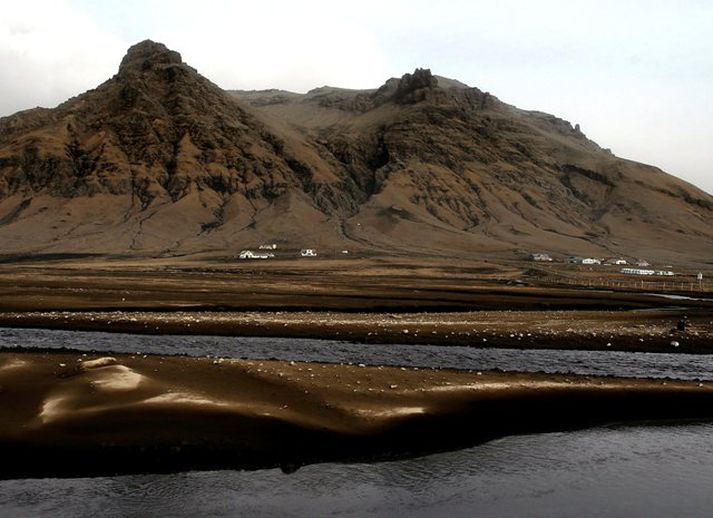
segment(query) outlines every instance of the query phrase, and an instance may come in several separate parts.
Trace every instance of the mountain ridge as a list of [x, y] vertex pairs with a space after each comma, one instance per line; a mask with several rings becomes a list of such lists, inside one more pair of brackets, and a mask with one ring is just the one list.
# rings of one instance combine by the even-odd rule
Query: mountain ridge
[[164, 255], [219, 251], [228, 252], [267, 241], [298, 248], [306, 245], [387, 253], [466, 256], [489, 254], [516, 255], [539, 249], [559, 254], [598, 253], [659, 257], [668, 261], [705, 260], [713, 249], [713, 196], [652, 166], [620, 159], [590, 140], [577, 127], [553, 115], [514, 108], [491, 94], [420, 69], [367, 91], [321, 87], [303, 94], [281, 91], [224, 91], [182, 61], [180, 54], [148, 39], [130, 48], [112, 79], [52, 109], [32, 109], [0, 119], [0, 250], [11, 252], [79, 251]]

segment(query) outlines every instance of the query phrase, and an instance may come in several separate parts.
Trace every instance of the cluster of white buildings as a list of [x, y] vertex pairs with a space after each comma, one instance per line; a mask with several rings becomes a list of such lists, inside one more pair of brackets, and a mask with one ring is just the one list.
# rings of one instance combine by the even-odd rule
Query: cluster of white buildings
[[[617, 266], [628, 265], [629, 263], [626, 259], [613, 257], [604, 259], [592, 257], [582, 257], [574, 256], [568, 258], [567, 262], [572, 264], [595, 265], [613, 265]], [[648, 266], [648, 262], [642, 261], [637, 261], [637, 266]]]
[[[645, 260], [637, 260], [633, 262], [631, 267], [627, 266], [630, 264], [626, 259], [618, 257], [613, 257], [604, 259], [593, 257], [570, 256], [565, 261], [570, 264], [594, 265], [626, 266], [620, 270], [622, 274], [632, 275], [655, 276], [663, 276], [670, 277], [675, 275], [674, 271], [666, 270], [658, 270], [650, 269], [650, 263]], [[543, 253], [531, 253], [530, 260], [538, 262], [553, 262], [553, 258], [549, 254]]]
[[622, 268], [620, 273], [631, 275], [654, 276], [666, 276], [668, 277], [676, 275], [673, 271], [665, 270], [658, 270], [638, 268]]
[[[262, 260], [270, 259], [275, 257], [275, 253], [273, 251], [277, 250], [277, 244], [272, 243], [270, 244], [263, 244], [258, 247], [258, 251], [248, 250], [250, 249], [243, 250], [238, 254], [238, 258], [242, 260], [251, 260], [255, 259]], [[317, 249], [313, 248], [304, 248], [306, 249], [301, 249], [298, 255], [300, 257], [318, 257]], [[348, 253], [348, 251], [344, 251], [341, 253]]]

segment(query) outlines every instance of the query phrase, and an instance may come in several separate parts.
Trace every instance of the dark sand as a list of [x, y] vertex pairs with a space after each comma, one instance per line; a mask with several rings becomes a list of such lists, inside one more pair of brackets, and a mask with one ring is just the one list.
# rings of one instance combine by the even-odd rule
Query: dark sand
[[[455, 261], [395, 258], [356, 258], [333, 260], [242, 262], [226, 257], [196, 259], [123, 259], [91, 258], [0, 262], [0, 326], [56, 328], [99, 331], [325, 338], [380, 343], [410, 343], [488, 347], [607, 349], [633, 351], [713, 353], [713, 299], [705, 292], [667, 292], [665, 296], [616, 287], [625, 280], [610, 266], [597, 271], [565, 264], [543, 265], [525, 262]], [[542, 283], [551, 278], [591, 282], [594, 275], [603, 277], [611, 287], [602, 290]], [[684, 316], [690, 317], [687, 332], [672, 331]], [[678, 285], [669, 281], [669, 289]]]
[[564, 430], [627, 421], [713, 418], [713, 383], [415, 369], [286, 362], [199, 359], [149, 356], [119, 356], [103, 359], [78, 353], [54, 353], [0, 352], [0, 452], [3, 460], [0, 474], [3, 478], [90, 475], [199, 469], [282, 467], [288, 471], [306, 463], [329, 461], [381, 460], [460, 448], [509, 434]]
[[[308, 311], [361, 312], [423, 312], [501, 310], [568, 310], [611, 311], [668, 307], [713, 309], [713, 292], [667, 291], [669, 293], [708, 300], [667, 299], [649, 294], [654, 286], [641, 290], [627, 290], [614, 287], [591, 289], [543, 282], [554, 273], [533, 263], [499, 264], [479, 261], [453, 263], [449, 261], [362, 259], [338, 260], [243, 262], [223, 258], [214, 262], [205, 261], [115, 260], [0, 263], [0, 311], [122, 310], [127, 311]], [[576, 279], [584, 283], [595, 272], [572, 270], [570, 264], [552, 266], [563, 279]], [[624, 279], [616, 272], [602, 270], [601, 274], [613, 284]]]
[[[480, 347], [639, 351], [646, 352], [680, 352], [706, 354], [713, 353], [713, 313], [701, 308], [640, 311], [491, 311], [444, 313], [349, 313], [327, 312], [203, 312], [168, 311], [164, 312], [126, 311], [96, 312], [89, 311], [0, 313], [0, 327], [18, 327], [158, 334], [188, 334], [285, 337], [348, 340], [364, 343], [386, 343], [448, 345]], [[677, 323], [686, 316], [686, 332], [676, 330]]]

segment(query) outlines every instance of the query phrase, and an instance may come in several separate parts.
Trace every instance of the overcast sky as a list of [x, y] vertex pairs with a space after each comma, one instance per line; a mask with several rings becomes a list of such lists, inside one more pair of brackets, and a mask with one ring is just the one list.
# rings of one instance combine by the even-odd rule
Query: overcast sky
[[713, 0], [580, 1], [574, 0], [425, 1], [415, 0], [308, 1], [148, 0], [99, 1], [77, 0], [0, 0], [0, 116], [35, 106], [52, 106], [99, 84], [115, 73], [127, 46], [149, 37], [181, 52], [184, 60], [224, 88], [257, 89], [272, 87], [302, 92], [324, 84], [356, 88], [377, 87], [389, 78], [425, 66], [437, 74], [458, 79], [520, 107], [550, 112], [580, 125], [589, 137], [623, 157], [654, 164], [713, 193]]

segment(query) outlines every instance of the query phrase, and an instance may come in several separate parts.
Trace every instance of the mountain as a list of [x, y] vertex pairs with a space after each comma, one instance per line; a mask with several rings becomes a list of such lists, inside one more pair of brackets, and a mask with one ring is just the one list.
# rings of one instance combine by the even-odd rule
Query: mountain
[[96, 88], [51, 109], [37, 108], [0, 119], [0, 253], [84, 252], [114, 254], [162, 255], [233, 251], [265, 242], [277, 242], [285, 247], [360, 250], [373, 253], [512, 257], [533, 250], [564, 254], [607, 254], [685, 262], [709, 262], [713, 251], [713, 196], [654, 167], [620, 159], [587, 138], [578, 127], [551, 115], [517, 109], [480, 90], [421, 69], [368, 91], [321, 87], [304, 94], [281, 91], [224, 91], [184, 63], [179, 54], [158, 43], [144, 41], [130, 48], [115, 76]]

